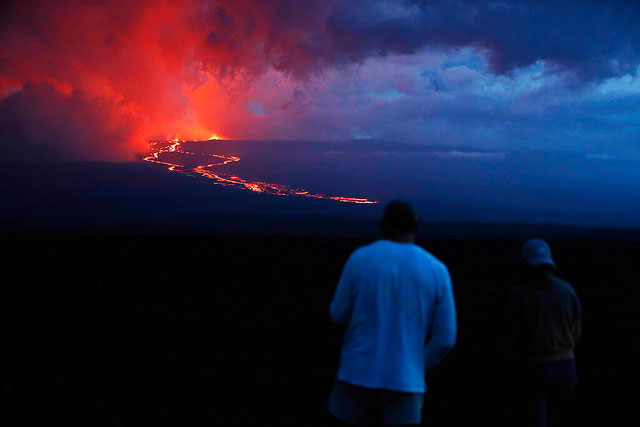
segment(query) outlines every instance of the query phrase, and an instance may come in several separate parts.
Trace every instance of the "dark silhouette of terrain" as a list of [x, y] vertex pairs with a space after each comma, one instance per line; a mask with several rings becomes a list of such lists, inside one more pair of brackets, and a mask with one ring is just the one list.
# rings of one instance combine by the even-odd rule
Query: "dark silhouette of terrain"
[[[2, 385], [3, 400], [8, 403], [4, 425], [288, 425], [323, 425], [326, 401], [336, 370], [342, 330], [328, 321], [328, 305], [346, 257], [357, 247], [376, 238], [375, 229], [368, 237], [348, 238], [318, 236], [264, 235], [126, 234], [4, 233], [1, 238], [8, 250], [3, 262], [5, 276], [2, 299], [5, 322], [5, 374]], [[574, 284], [584, 308], [583, 336], [576, 350], [580, 385], [558, 426], [634, 425], [640, 375], [637, 364], [640, 330], [640, 240], [562, 235], [547, 237], [563, 278]], [[519, 252], [524, 236], [494, 233], [479, 237], [421, 239], [417, 242], [443, 260], [451, 271], [459, 319], [458, 344], [444, 363], [428, 379], [429, 390], [425, 403], [425, 425], [510, 425], [510, 411], [505, 402], [500, 335], [504, 297], [518, 276]]]

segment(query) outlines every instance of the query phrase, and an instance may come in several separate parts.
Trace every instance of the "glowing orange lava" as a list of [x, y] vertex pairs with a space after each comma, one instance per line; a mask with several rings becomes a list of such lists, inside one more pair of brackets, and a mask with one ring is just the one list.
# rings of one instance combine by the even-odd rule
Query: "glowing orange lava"
[[[374, 204], [379, 202], [364, 198], [333, 196], [310, 192], [302, 188], [297, 188], [285, 185], [256, 181], [249, 181], [234, 175], [212, 170], [215, 168], [240, 161], [240, 157], [215, 154], [189, 152], [183, 149], [184, 140], [174, 139], [159, 141], [150, 141], [151, 154], [143, 159], [145, 161], [165, 165], [171, 171], [176, 171], [192, 176], [196, 174], [212, 180], [218, 185], [229, 186], [272, 195], [305, 197], [334, 200], [345, 203], [366, 204]], [[166, 159], [167, 155], [171, 156], [171, 153], [189, 155], [194, 158], [198, 156], [215, 159], [214, 162], [191, 167], [170, 161]], [[210, 139], [218, 139], [213, 137]]]

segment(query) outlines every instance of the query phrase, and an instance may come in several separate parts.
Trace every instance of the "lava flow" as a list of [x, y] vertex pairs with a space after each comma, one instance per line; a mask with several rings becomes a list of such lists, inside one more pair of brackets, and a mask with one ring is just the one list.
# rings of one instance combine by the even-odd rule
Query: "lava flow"
[[[193, 176], [199, 175], [212, 180], [215, 184], [240, 188], [256, 192], [274, 195], [306, 197], [333, 200], [346, 203], [367, 204], [374, 204], [379, 202], [363, 198], [332, 196], [310, 192], [302, 188], [297, 188], [285, 185], [256, 181], [249, 181], [232, 174], [220, 172], [214, 169], [231, 163], [240, 161], [240, 157], [215, 154], [189, 152], [183, 149], [184, 140], [150, 141], [151, 154], [143, 159], [145, 161], [165, 165], [170, 170]], [[170, 161], [167, 157], [172, 158], [171, 153], [189, 156], [193, 158], [200, 156], [207, 159], [207, 163], [191, 167]], [[211, 162], [211, 158], [216, 160]]]

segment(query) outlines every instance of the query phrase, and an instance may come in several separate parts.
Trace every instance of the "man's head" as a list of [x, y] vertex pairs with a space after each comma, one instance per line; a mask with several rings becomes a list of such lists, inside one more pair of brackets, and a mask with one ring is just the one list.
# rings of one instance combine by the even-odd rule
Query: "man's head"
[[551, 251], [549, 246], [543, 239], [530, 239], [522, 246], [522, 256], [529, 266], [534, 267], [547, 265], [555, 268], [555, 264], [551, 256]]
[[414, 208], [408, 201], [397, 199], [392, 201], [386, 206], [380, 228], [386, 238], [393, 240], [402, 240], [413, 239], [418, 229], [419, 219]]

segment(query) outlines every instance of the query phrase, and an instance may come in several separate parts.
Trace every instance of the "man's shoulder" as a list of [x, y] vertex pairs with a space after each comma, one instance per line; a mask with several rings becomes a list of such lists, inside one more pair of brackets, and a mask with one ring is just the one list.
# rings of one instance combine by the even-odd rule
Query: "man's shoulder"
[[350, 257], [352, 258], [354, 257], [365, 256], [378, 250], [379, 249], [379, 245], [377, 244], [381, 241], [378, 240], [368, 244], [361, 246], [357, 248], [351, 253]]
[[352, 265], [357, 264], [366, 260], [374, 255], [377, 251], [376, 245], [377, 241], [366, 245], [359, 247], [352, 251], [348, 258], [347, 263], [348, 265]]
[[567, 293], [575, 296], [576, 293], [573, 287], [566, 281], [554, 275], [549, 276], [551, 279], [554, 292]]
[[435, 256], [417, 244], [411, 243], [406, 243], [398, 244], [384, 239], [380, 239], [360, 247], [353, 251], [352, 256], [356, 255], [360, 256], [369, 254], [373, 254], [381, 252], [399, 251], [412, 253], [418, 256], [423, 256], [434, 262], [443, 263], [435, 257]]
[[349, 258], [354, 262], [365, 259], [371, 258], [401, 250], [403, 255], [416, 258], [425, 263], [430, 265], [435, 268], [441, 270], [448, 271], [445, 264], [431, 253], [417, 244], [403, 244], [400, 246], [391, 242], [381, 239], [360, 247], [353, 251]]
[[352, 257], [356, 256], [364, 256], [388, 250], [389, 249], [387, 241], [380, 239], [359, 247], [353, 251], [351, 255]]
[[416, 246], [423, 255], [431, 262], [441, 267], [446, 269], [446, 266], [443, 261], [442, 261], [430, 252], [423, 248], [418, 246]]
[[430, 252], [420, 246], [414, 244], [412, 249], [413, 249], [415, 256], [419, 258], [425, 262], [425, 263], [429, 264], [434, 268], [441, 271], [448, 272], [448, 270], [444, 262], [442, 261]]

